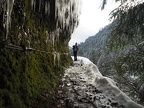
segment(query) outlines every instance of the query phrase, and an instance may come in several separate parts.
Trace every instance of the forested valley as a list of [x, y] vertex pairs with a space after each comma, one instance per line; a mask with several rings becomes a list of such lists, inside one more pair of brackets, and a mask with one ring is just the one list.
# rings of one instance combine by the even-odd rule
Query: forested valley
[[[65, 69], [71, 66], [73, 69], [73, 61], [69, 52], [68, 42], [71, 38], [71, 35], [79, 23], [80, 7], [80, 0], [0, 0], [0, 108], [55, 108], [63, 104], [67, 108], [67, 104], [72, 105], [70, 104], [76, 105], [74, 103], [67, 101], [69, 99], [64, 99], [63, 92], [58, 90], [59, 85], [64, 83], [61, 80], [65, 72]], [[129, 0], [132, 2], [127, 2], [127, 0], [122, 0], [120, 6], [111, 12], [111, 18], [112, 23], [99, 31], [96, 35], [89, 38], [83, 43], [79, 44], [79, 50], [78, 55], [86, 57], [96, 64], [103, 75], [108, 76], [116, 81], [119, 87], [120, 88], [137, 103], [144, 104], [144, 78], [143, 74], [144, 68], [144, 53], [143, 55], [144, 33], [144, 3], [133, 4], [133, 0]], [[79, 68], [84, 74], [80, 60], [79, 63], [74, 63], [79, 66]], [[61, 92], [63, 101], [59, 104], [59, 92]], [[103, 0], [102, 10], [106, 4], [106, 0]], [[73, 85], [77, 85], [75, 83], [68, 79]], [[94, 71], [97, 69], [95, 65], [90, 65], [95, 67]], [[70, 86], [68, 82], [65, 82], [67, 86]], [[96, 91], [102, 94], [102, 91], [98, 90]], [[88, 85], [90, 87], [94, 88], [92, 85]], [[105, 78], [100, 74], [103, 79]], [[89, 69], [85, 72], [89, 72]], [[61, 87], [65, 87], [62, 84]], [[73, 76], [74, 78], [78, 77]], [[84, 108], [85, 104], [83, 104]]]
[[118, 86], [134, 100], [142, 104], [144, 104], [144, 75], [143, 77], [144, 69], [144, 30], [143, 32], [144, 24], [144, 3], [136, 4], [138, 5], [133, 5], [132, 2], [124, 5], [124, 3], [121, 5], [111, 13], [111, 17], [112, 23], [106, 26], [100, 30], [99, 31], [96, 35], [90, 37], [83, 42], [79, 44], [79, 50], [78, 54], [79, 56], [83, 56], [88, 58], [97, 65], [100, 71], [103, 75], [108, 76], [114, 79], [118, 84]]

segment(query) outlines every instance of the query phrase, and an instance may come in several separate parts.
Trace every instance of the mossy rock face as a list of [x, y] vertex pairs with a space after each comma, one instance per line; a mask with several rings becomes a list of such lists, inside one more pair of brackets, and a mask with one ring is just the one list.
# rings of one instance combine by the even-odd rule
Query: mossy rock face
[[[63, 72], [64, 68], [72, 64], [72, 61], [68, 51], [68, 43], [75, 24], [70, 25], [62, 28], [61, 23], [57, 24], [59, 21], [58, 17], [55, 19], [56, 12], [55, 8], [56, 0], [45, 0], [41, 1], [41, 5], [42, 6], [38, 5], [40, 0], [35, 0], [35, 9], [32, 4], [31, 5], [32, 0], [15, 0], [14, 2], [13, 9], [11, 15], [11, 26], [9, 29], [8, 39], [12, 45], [15, 45], [21, 47], [22, 45], [28, 47], [33, 48], [33, 51], [21, 51], [12, 49], [2, 48], [0, 52], [0, 107], [13, 108], [21, 108], [32, 107], [36, 105], [39, 101], [44, 93], [48, 94], [48, 97], [51, 97], [52, 93], [55, 89], [59, 80], [60, 76]], [[6, 39], [6, 27], [3, 26], [6, 20], [3, 16], [5, 13], [4, 9], [3, 11], [0, 11], [0, 42]], [[49, 7], [50, 11], [46, 13], [43, 6], [45, 3], [49, 3]], [[71, 20], [77, 20], [73, 18], [68, 22], [76, 22]], [[68, 18], [68, 10], [66, 16]], [[57, 33], [57, 29], [61, 29], [58, 31]], [[64, 1], [67, 3], [68, 1]], [[6, 2], [3, 4], [7, 4]], [[41, 105], [44, 106], [46, 105]]]

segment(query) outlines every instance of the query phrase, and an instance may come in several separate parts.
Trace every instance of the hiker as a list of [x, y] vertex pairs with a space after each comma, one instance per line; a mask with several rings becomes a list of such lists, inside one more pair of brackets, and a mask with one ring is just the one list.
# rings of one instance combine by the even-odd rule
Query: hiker
[[74, 57], [74, 61], [77, 61], [77, 55], [78, 47], [76, 42], [74, 46], [73, 44], [73, 51]]

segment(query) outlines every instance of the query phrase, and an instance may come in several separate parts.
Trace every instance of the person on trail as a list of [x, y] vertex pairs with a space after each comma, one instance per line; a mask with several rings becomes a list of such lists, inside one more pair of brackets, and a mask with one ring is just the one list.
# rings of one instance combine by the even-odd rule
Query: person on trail
[[76, 42], [74, 46], [73, 44], [73, 51], [74, 57], [74, 61], [77, 61], [77, 55], [78, 47]]

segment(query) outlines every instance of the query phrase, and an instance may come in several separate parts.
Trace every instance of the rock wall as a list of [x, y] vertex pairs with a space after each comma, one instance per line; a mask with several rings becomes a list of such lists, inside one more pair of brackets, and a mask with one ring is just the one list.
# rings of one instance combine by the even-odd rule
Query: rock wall
[[76, 0], [1, 0], [0, 3], [0, 51], [0, 83], [1, 81], [0, 88], [0, 107], [13, 107], [13, 108], [17, 107], [21, 108], [22, 107], [33, 107], [37, 105], [44, 107], [46, 103], [44, 97], [47, 96], [50, 100], [51, 95], [48, 93], [52, 93], [56, 87], [60, 76], [63, 72], [64, 67], [69, 66], [72, 62], [68, 51], [68, 42], [70, 39], [71, 34], [78, 23], [79, 7], [80, 1]]

